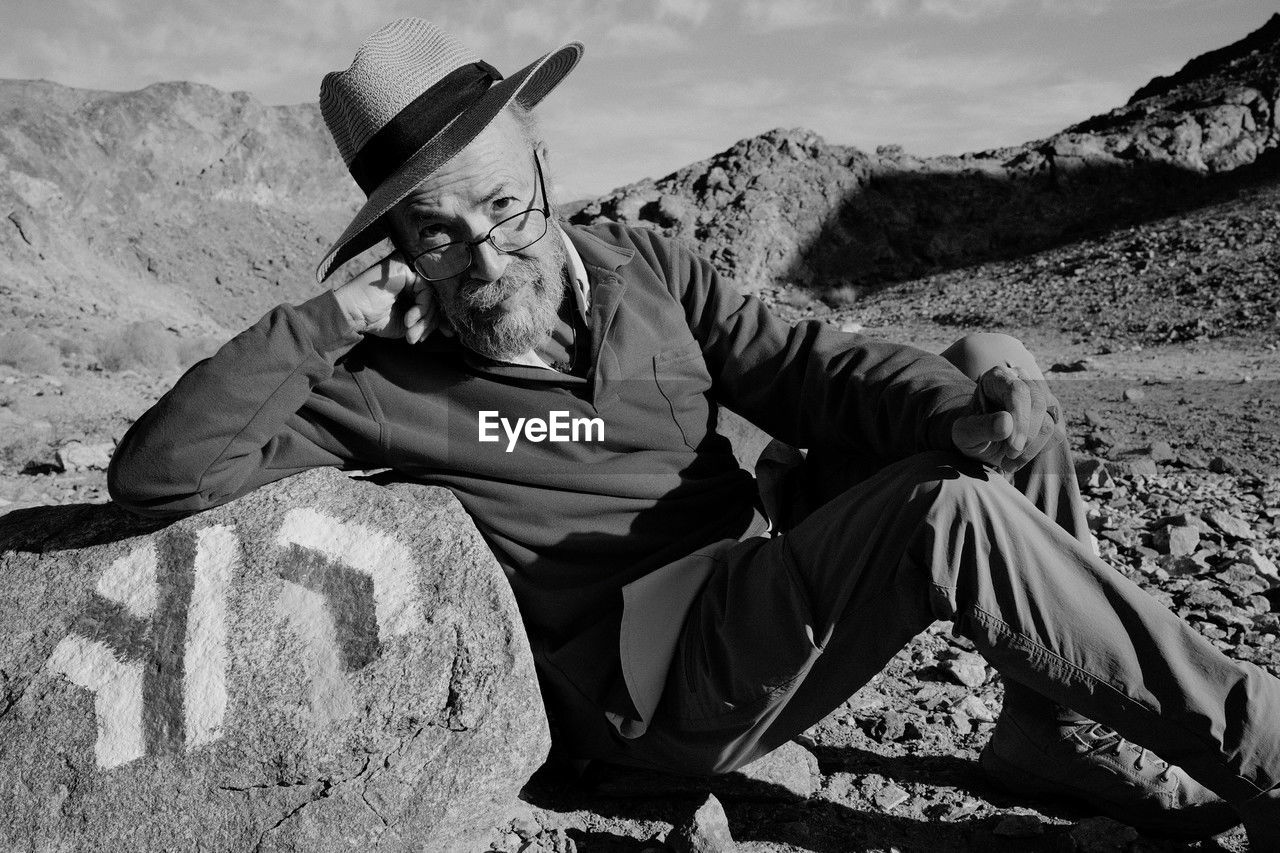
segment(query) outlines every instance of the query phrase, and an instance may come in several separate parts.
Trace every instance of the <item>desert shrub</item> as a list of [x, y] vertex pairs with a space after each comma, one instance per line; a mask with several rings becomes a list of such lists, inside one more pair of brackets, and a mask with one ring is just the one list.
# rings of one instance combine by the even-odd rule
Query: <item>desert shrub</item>
[[59, 353], [64, 359], [79, 360], [92, 353], [92, 342], [87, 340], [83, 337], [73, 337], [62, 335], [56, 339], [56, 345]]
[[59, 353], [51, 346], [32, 333], [22, 330], [15, 330], [0, 334], [0, 365], [6, 365], [21, 370], [36, 373], [52, 373], [60, 367]]
[[178, 345], [178, 358], [180, 366], [184, 369], [214, 354], [225, 342], [224, 338], [213, 335], [206, 335], [182, 339]]
[[29, 466], [52, 460], [57, 439], [53, 425], [45, 421], [27, 421], [11, 414], [6, 410], [0, 409], [0, 471], [16, 473]]
[[178, 344], [176, 338], [155, 321], [135, 321], [104, 337], [99, 344], [99, 360], [103, 368], [109, 371], [135, 370], [141, 372], [171, 372], [178, 367]]
[[822, 300], [832, 307], [837, 309], [855, 307], [863, 295], [863, 289], [856, 285], [846, 284], [831, 289], [822, 296]]

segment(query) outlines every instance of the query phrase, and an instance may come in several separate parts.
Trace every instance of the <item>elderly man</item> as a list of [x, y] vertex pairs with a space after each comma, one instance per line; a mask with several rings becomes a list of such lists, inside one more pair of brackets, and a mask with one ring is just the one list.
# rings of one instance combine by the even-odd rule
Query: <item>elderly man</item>
[[[727, 771], [762, 755], [816, 722], [875, 674], [901, 646], [935, 619], [950, 619], [1006, 677], [1006, 707], [981, 761], [997, 781], [1025, 792], [1074, 796], [1143, 829], [1209, 834], [1244, 817], [1255, 847], [1280, 850], [1280, 682], [1251, 664], [1232, 661], [1092, 554], [1057, 407], [1024, 350], [1007, 338], [970, 338], [941, 357], [807, 323], [788, 328], [678, 242], [622, 226], [579, 228], [556, 222], [546, 186], [545, 151], [530, 111], [577, 63], [582, 46], [567, 44], [505, 79], [453, 38], [425, 21], [404, 18], [364, 42], [349, 69], [325, 76], [320, 104], [339, 151], [369, 199], [318, 267], [319, 278], [386, 236], [398, 251], [349, 281], [298, 306], [281, 306], [189, 372], [124, 437], [109, 474], [113, 498], [140, 513], [164, 517], [199, 511], [311, 466], [380, 467], [454, 490], [511, 579], [529, 635], [557, 747], [564, 755], [695, 773]], [[714, 429], [721, 403], [790, 445], [811, 448], [809, 472], [770, 529], [756, 485]]]

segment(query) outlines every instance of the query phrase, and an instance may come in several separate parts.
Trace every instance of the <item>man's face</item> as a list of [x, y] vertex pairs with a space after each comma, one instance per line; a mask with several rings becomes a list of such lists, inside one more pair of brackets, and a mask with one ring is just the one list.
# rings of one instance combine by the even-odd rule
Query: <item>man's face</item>
[[[527, 209], [542, 207], [532, 150], [526, 144], [515, 119], [504, 111], [474, 140], [414, 190], [388, 214], [396, 242], [409, 261], [430, 240], [477, 240], [485, 236], [495, 223]], [[472, 247], [473, 265], [460, 275], [428, 285], [436, 289], [443, 313], [463, 344], [477, 352], [498, 359], [510, 359], [533, 348], [553, 328], [564, 291], [565, 250], [560, 236], [553, 225], [541, 240], [512, 254], [501, 253], [488, 241]]]

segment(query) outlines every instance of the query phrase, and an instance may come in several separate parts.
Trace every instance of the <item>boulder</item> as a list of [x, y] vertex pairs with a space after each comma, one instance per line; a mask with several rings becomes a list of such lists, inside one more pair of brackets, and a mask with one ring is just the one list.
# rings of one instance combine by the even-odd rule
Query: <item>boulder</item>
[[0, 850], [207, 851], [468, 850], [503, 818], [526, 779], [546, 758], [549, 736], [530, 653], [513, 597], [500, 568], [456, 499], [444, 489], [418, 488], [409, 496], [320, 469], [271, 485], [222, 508], [169, 524], [138, 520], [114, 506], [76, 505], [14, 510], [0, 520], [0, 767]]

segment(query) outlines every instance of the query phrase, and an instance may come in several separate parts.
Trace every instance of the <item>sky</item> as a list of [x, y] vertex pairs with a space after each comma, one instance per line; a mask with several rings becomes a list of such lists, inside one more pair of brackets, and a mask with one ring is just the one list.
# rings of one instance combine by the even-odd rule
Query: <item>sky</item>
[[837, 143], [871, 149], [890, 143], [922, 155], [973, 151], [1035, 139], [1118, 105], [1155, 75], [1173, 73], [1193, 56], [1240, 39], [1280, 10], [1280, 0], [559, 0], [278, 0], [0, 0], [0, 77], [49, 80], [86, 89], [131, 90], [159, 81], [189, 80], [247, 92], [269, 105], [315, 101], [323, 73], [347, 67], [361, 41], [385, 23], [405, 15], [424, 16], [447, 29], [506, 74], [571, 40], [584, 42], [583, 63], [539, 106], [561, 199], [593, 196], [642, 177], [659, 177], [774, 127], [806, 127]]

